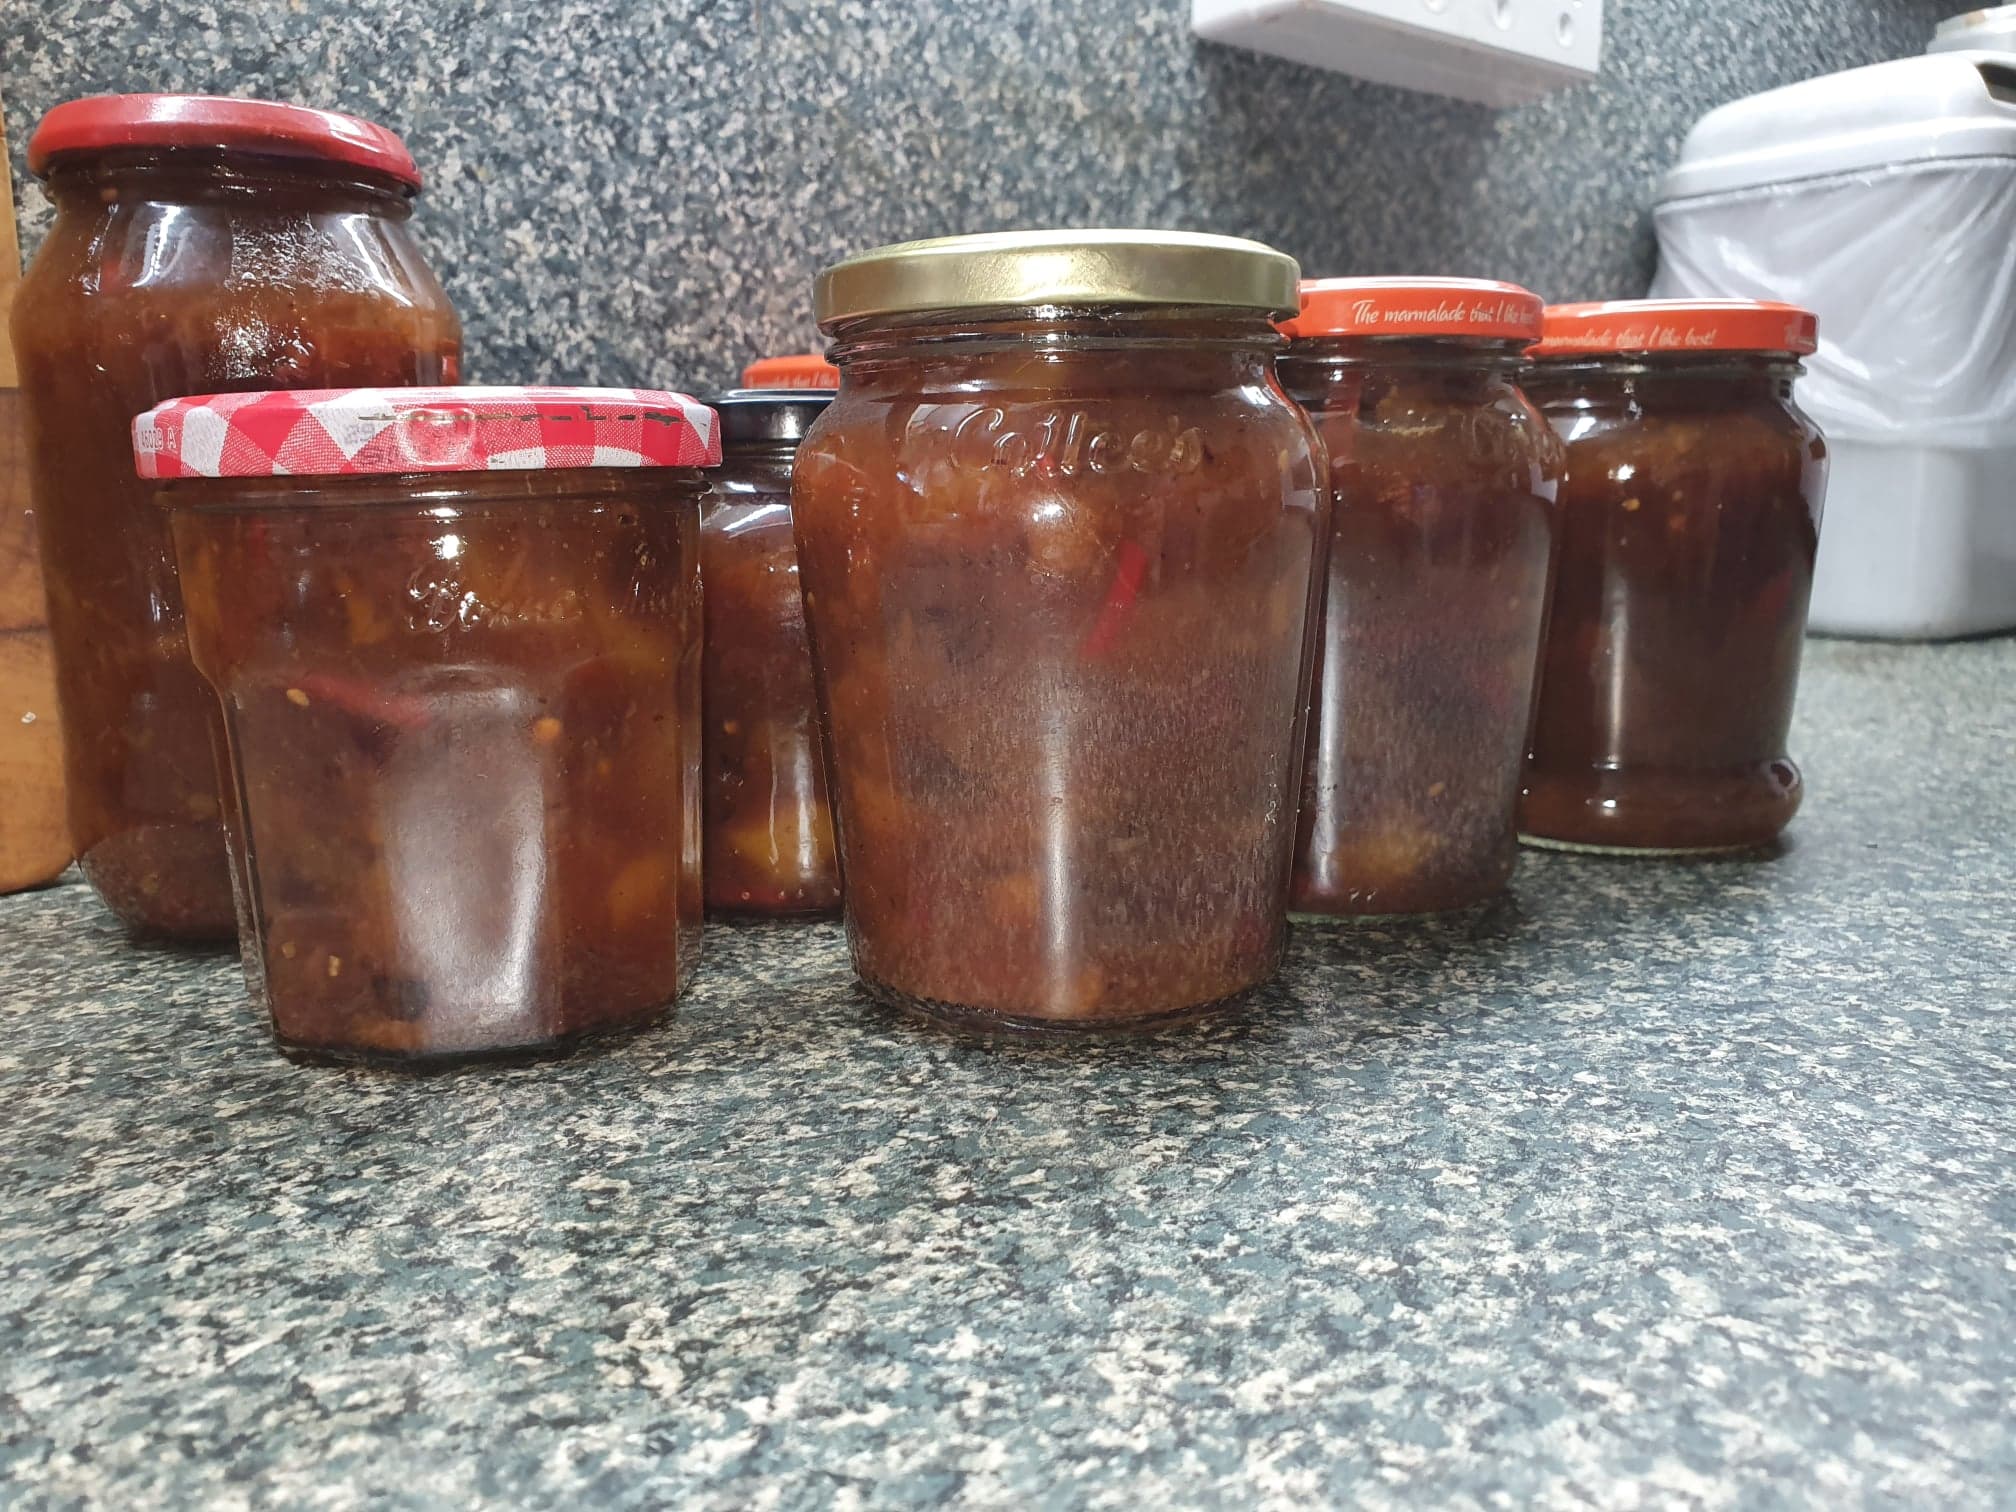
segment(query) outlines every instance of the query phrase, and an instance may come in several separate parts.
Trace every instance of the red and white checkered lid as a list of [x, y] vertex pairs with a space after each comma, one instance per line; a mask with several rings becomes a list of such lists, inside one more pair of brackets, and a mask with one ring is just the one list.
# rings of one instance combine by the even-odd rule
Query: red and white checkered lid
[[270, 391], [172, 399], [137, 417], [132, 426], [136, 469], [142, 478], [307, 476], [591, 468], [702, 467], [720, 463], [719, 424], [714, 410], [685, 395], [661, 391], [559, 387], [415, 387], [370, 389]]

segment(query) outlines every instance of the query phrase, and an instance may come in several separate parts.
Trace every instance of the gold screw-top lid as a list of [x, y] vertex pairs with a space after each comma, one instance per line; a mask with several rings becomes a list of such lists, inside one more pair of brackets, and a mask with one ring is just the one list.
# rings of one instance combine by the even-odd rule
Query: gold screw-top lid
[[1297, 311], [1299, 266], [1291, 256], [1255, 241], [1213, 234], [1147, 230], [1051, 230], [957, 236], [882, 246], [825, 268], [815, 282], [815, 313], [822, 330], [859, 317], [950, 310], [1050, 305], [1219, 306], [1283, 316]]

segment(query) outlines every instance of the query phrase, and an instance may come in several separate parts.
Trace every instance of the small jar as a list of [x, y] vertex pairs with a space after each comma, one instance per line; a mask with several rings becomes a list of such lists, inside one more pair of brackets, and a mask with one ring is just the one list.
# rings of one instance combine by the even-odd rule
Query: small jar
[[176, 395], [228, 390], [454, 383], [460, 374], [461, 328], [407, 224], [421, 178], [406, 147], [388, 130], [344, 115], [255, 101], [149, 95], [80, 99], [50, 111], [29, 142], [28, 163], [56, 204], [56, 219], [24, 279], [12, 318], [64, 730], [70, 832], [86, 878], [133, 933], [198, 940], [231, 938], [233, 911], [206, 720], [207, 691], [190, 663], [168, 527], [131, 469], [129, 431], [134, 415]]
[[391, 389], [203, 397], [165, 403], [134, 423], [134, 453], [173, 523], [194, 663], [209, 683], [246, 974], [284, 1052], [303, 1057], [414, 1063], [547, 1050], [658, 1020], [689, 977], [701, 944], [699, 503], [718, 444], [712, 412], [676, 394], [586, 389]]
[[1403, 914], [1459, 909], [1502, 892], [1517, 858], [1517, 810], [1546, 608], [1560, 447], [1518, 386], [1525, 348], [1541, 334], [1542, 300], [1516, 285], [1459, 279], [1385, 278], [1306, 282], [1279, 373], [1327, 444], [1334, 499], [1326, 591], [1303, 785], [1292, 906], [1310, 914]]
[[1314, 612], [1329, 497], [1312, 432], [1274, 377], [1275, 319], [1295, 307], [1295, 262], [1239, 239], [1150, 232], [1055, 232], [953, 238], [880, 249], [824, 270], [816, 285], [817, 314], [844, 376], [839, 394], [801, 446], [793, 498], [806, 604], [832, 761], [848, 924], [856, 969], [871, 994], [917, 1013], [989, 1031], [1129, 1030], [1211, 1012], [1271, 976], [1280, 961]]
[[792, 523], [791, 486], [794, 454], [807, 429], [832, 399], [830, 392], [779, 390], [730, 390], [709, 399], [720, 417], [723, 457], [701, 517], [701, 557], [705, 602], [705, 867], [707, 907], [714, 912], [778, 916], [829, 913], [839, 909], [840, 885]]
[[764, 357], [751, 362], [743, 369], [742, 386], [747, 389], [838, 390], [840, 375], [836, 366], [820, 353], [803, 353]]
[[1561, 545], [1521, 825], [1530, 842], [1576, 849], [1660, 853], [1715, 852], [1763, 847], [1779, 834], [1799, 806], [1803, 785], [1787, 749], [1827, 471], [1824, 440], [1791, 396], [1802, 356], [1815, 350], [1815, 316], [1792, 306], [1761, 302], [1672, 300], [1551, 307], [1527, 389], [1567, 446], [1561, 497]]

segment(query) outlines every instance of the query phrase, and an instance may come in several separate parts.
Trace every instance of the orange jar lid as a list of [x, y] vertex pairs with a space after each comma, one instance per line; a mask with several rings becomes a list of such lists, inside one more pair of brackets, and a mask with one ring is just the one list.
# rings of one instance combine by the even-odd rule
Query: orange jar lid
[[1435, 277], [1369, 277], [1302, 281], [1300, 313], [1278, 327], [1292, 339], [1337, 336], [1402, 338], [1415, 337], [1531, 342], [1540, 339], [1544, 304], [1540, 296], [1518, 285], [1499, 281]]
[[763, 357], [746, 366], [742, 374], [742, 387], [773, 389], [838, 389], [840, 381], [839, 369], [818, 352]]
[[1672, 299], [1575, 303], [1547, 307], [1544, 335], [1529, 354], [1538, 358], [1619, 353], [1760, 352], [1808, 355], [1817, 347], [1817, 318], [1813, 312], [1788, 303], [1734, 299]]
[[337, 112], [259, 100], [176, 94], [129, 94], [85, 97], [56, 106], [44, 116], [29, 141], [27, 163], [30, 173], [42, 177], [58, 155], [126, 149], [213, 149], [276, 157], [317, 160], [377, 171], [418, 191], [422, 178], [409, 150], [395, 133], [377, 124]]

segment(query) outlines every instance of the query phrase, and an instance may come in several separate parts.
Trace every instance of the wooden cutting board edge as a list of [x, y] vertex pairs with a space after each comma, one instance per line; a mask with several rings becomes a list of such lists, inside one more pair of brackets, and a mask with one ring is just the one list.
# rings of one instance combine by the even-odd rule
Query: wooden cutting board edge
[[21, 277], [21, 264], [12, 180], [11, 154], [6, 148], [6, 127], [4, 102], [0, 102], [0, 388], [18, 388], [18, 368], [9, 331], [12, 308]]
[[0, 441], [0, 549], [0, 894], [43, 885], [61, 875], [71, 860], [63, 787], [62, 749], [55, 694], [54, 667], [34, 536], [33, 514], [25, 480], [26, 460], [18, 393], [18, 370], [10, 333], [11, 312], [21, 272], [9, 155], [6, 150], [4, 107], [0, 107], [0, 391]]

